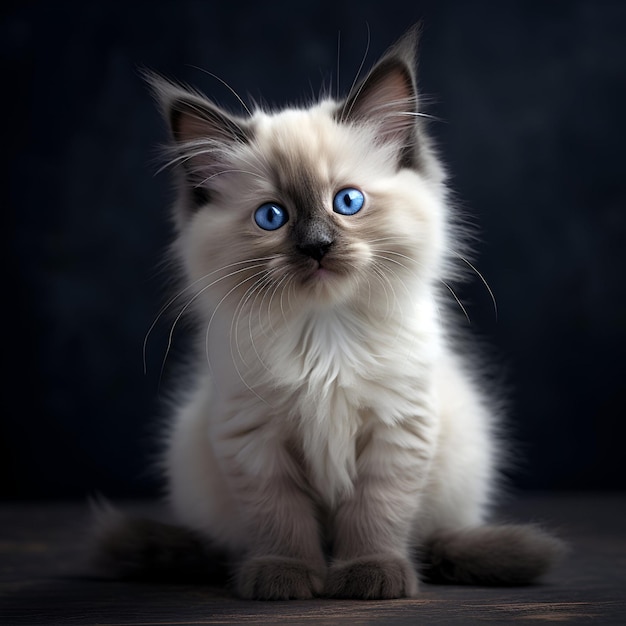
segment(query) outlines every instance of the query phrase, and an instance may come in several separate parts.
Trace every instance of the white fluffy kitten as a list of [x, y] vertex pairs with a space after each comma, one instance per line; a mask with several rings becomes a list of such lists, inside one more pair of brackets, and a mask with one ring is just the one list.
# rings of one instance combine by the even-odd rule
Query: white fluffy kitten
[[[198, 330], [198, 360], [192, 389], [174, 411], [163, 463], [172, 510], [181, 529], [152, 523], [120, 520], [101, 529], [99, 560], [122, 575], [161, 575], [168, 569], [210, 571], [213, 552], [227, 559], [237, 593], [244, 598], [277, 599], [313, 597], [390, 598], [416, 595], [418, 559], [424, 577], [433, 581], [509, 584], [529, 582], [544, 572], [559, 549], [558, 541], [530, 526], [485, 526], [497, 479], [498, 439], [494, 436], [492, 404], [472, 375], [472, 359], [455, 350], [439, 296], [459, 241], [453, 237], [443, 171], [423, 131], [414, 76], [415, 33], [411, 32], [390, 49], [343, 102], [327, 99], [306, 108], [288, 108], [278, 112], [255, 111], [248, 119], [233, 118], [200, 95], [157, 79], [152, 80], [171, 129], [173, 158], [180, 175], [180, 193], [175, 211], [177, 235], [173, 253], [183, 269], [188, 310], [193, 310]], [[193, 565], [173, 549], [180, 541], [194, 558]]]

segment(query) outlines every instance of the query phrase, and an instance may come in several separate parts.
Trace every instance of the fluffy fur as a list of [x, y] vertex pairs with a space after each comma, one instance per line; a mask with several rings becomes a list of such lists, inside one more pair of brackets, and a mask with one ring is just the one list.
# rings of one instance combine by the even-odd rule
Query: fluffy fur
[[[432, 580], [500, 584], [529, 582], [544, 572], [559, 549], [557, 541], [530, 527], [483, 527], [494, 495], [500, 444], [494, 432], [494, 406], [472, 375], [473, 361], [454, 347], [444, 311], [452, 258], [461, 245], [452, 224], [442, 168], [427, 138], [419, 109], [414, 73], [415, 35], [412, 31], [392, 48], [342, 102], [326, 99], [307, 108], [288, 108], [276, 113], [256, 109], [247, 119], [233, 117], [196, 93], [156, 78], [151, 79], [171, 129], [171, 156], [179, 175], [179, 198], [175, 209], [176, 237], [173, 252], [184, 274], [183, 310], [194, 315], [198, 330], [198, 361], [190, 391], [175, 407], [163, 462], [171, 508], [179, 524], [189, 530], [177, 544], [208, 557], [207, 544], [229, 553], [236, 592], [244, 598], [277, 599], [314, 597], [387, 598], [416, 595], [418, 585], [413, 553], [421, 549], [424, 576]], [[152, 567], [141, 545], [160, 539], [169, 551], [165, 528], [150, 532], [141, 523], [112, 522], [101, 531], [100, 556], [110, 569], [117, 559], [127, 565], [117, 571], [126, 576]], [[277, 230], [263, 230], [253, 221], [256, 208], [270, 201], [285, 209], [289, 221]], [[359, 188], [365, 197], [363, 208], [351, 217], [332, 211], [334, 194], [345, 188]]]

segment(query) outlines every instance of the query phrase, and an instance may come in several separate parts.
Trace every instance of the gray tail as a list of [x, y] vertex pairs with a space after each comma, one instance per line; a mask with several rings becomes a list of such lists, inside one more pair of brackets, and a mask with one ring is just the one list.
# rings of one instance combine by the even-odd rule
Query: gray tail
[[228, 555], [189, 529], [145, 518], [127, 516], [105, 503], [94, 505], [96, 521], [89, 551], [91, 565], [98, 575], [108, 578], [157, 582], [201, 582], [224, 586], [228, 580]]
[[456, 531], [441, 531], [435, 534], [425, 543], [421, 557], [422, 566], [421, 573], [425, 582], [500, 586], [528, 585], [532, 583], [546, 573], [565, 551], [564, 543], [537, 527], [530, 525], [492, 525]]

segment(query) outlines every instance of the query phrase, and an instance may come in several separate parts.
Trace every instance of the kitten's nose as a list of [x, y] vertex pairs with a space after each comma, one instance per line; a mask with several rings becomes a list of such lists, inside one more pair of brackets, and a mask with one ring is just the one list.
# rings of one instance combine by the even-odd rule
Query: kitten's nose
[[323, 241], [318, 241], [302, 243], [296, 246], [299, 252], [314, 259], [319, 262], [329, 250], [333, 244], [333, 240], [321, 240]]
[[294, 226], [292, 233], [294, 244], [298, 252], [319, 262], [328, 253], [334, 242], [335, 238], [332, 226], [322, 219], [314, 217], [312, 218], [299, 220]]

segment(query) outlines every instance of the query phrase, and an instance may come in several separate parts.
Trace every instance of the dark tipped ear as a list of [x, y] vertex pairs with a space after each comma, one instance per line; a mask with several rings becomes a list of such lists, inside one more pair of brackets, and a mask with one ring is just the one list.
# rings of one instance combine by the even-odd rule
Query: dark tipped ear
[[172, 162], [181, 165], [191, 189], [193, 199], [201, 204], [206, 203], [210, 196], [211, 180], [227, 167], [229, 153], [235, 144], [248, 141], [249, 137], [245, 121], [239, 120], [225, 112], [202, 96], [154, 75], [148, 75], [147, 79], [160, 105], [164, 116], [170, 128], [174, 151]]
[[339, 109], [338, 116], [340, 121], [355, 124], [367, 124], [376, 126], [378, 139], [383, 143], [392, 142], [398, 144], [402, 159], [406, 159], [415, 140], [417, 112], [417, 94], [414, 70], [419, 29], [415, 27], [409, 31], [391, 48], [383, 56], [374, 66], [363, 80], [353, 89]]
[[191, 94], [183, 94], [171, 101], [168, 108], [169, 120], [172, 135], [176, 142], [183, 144], [208, 139], [225, 144], [246, 141], [247, 137], [243, 129], [235, 120], [211, 103]]

